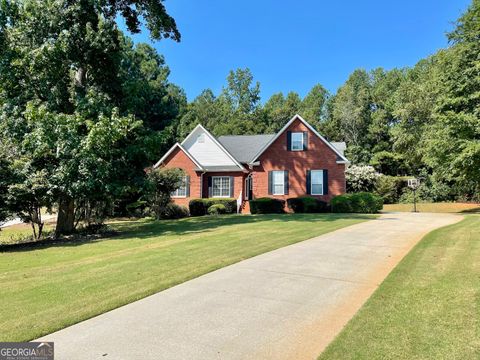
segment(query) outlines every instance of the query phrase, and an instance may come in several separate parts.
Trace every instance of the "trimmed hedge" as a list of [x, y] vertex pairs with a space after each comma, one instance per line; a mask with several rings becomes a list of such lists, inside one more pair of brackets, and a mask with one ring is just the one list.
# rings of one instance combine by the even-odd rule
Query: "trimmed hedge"
[[287, 204], [290, 209], [295, 213], [316, 213], [327, 212], [329, 211], [329, 207], [327, 203], [318, 199], [311, 197], [298, 197], [296, 198], [291, 198], [287, 199]]
[[226, 207], [222, 204], [214, 204], [208, 208], [208, 214], [211, 215], [216, 215], [225, 214], [226, 212]]
[[189, 210], [184, 206], [180, 206], [174, 203], [168, 203], [166, 207], [161, 210], [160, 217], [162, 219], [177, 219], [184, 218], [189, 216]]
[[190, 216], [202, 216], [208, 214], [208, 209], [213, 205], [220, 204], [224, 206], [226, 214], [231, 214], [236, 213], [237, 209], [237, 204], [236, 199], [228, 198], [208, 198], [204, 199], [192, 199], [189, 203]]
[[365, 192], [355, 193], [347, 194], [336, 196], [332, 199], [330, 204], [331, 206], [332, 212], [339, 213], [378, 213], [383, 207], [383, 199], [379, 196], [371, 193]]
[[274, 198], [265, 197], [249, 201], [250, 209], [251, 214], [259, 214], [280, 213], [284, 213], [285, 200], [276, 199]]

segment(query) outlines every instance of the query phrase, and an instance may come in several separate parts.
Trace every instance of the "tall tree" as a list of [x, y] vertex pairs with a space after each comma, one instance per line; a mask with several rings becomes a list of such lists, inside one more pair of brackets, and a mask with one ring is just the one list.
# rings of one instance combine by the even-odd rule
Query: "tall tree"
[[[78, 1], [32, 0], [15, 1], [3, 0], [0, 4], [0, 80], [2, 84], [0, 96], [2, 127], [6, 132], [5, 136], [16, 141], [17, 146], [41, 169], [48, 167], [58, 201], [59, 211], [56, 230], [58, 234], [71, 232], [74, 225], [75, 199], [80, 193], [76, 176], [92, 168], [95, 161], [93, 156], [89, 167], [82, 169], [78, 163], [78, 147], [72, 144], [84, 144], [88, 148], [104, 152], [97, 140], [116, 147], [124, 139], [128, 138], [139, 125], [132, 116], [123, 116], [115, 108], [120, 108], [122, 90], [120, 74], [122, 46], [116, 23], [117, 16], [123, 16], [130, 32], [140, 32], [140, 19], [144, 19], [152, 39], [171, 38], [179, 42], [180, 36], [173, 18], [168, 15], [161, 0], [82, 0]], [[97, 168], [106, 170], [91, 173], [88, 178], [97, 187], [103, 183], [105, 189], [105, 171], [111, 172], [111, 156], [105, 154]], [[30, 132], [36, 136], [44, 135], [50, 139], [49, 147], [42, 145], [43, 152], [30, 149], [23, 140]], [[111, 135], [104, 132], [111, 122]], [[54, 134], [48, 134], [45, 129], [50, 129]]]
[[454, 181], [463, 187], [465, 196], [480, 196], [480, 61], [480, 0], [473, 0], [472, 4], [464, 14], [457, 20], [456, 28], [449, 36], [452, 46], [441, 60], [440, 66], [443, 70], [440, 74], [440, 81], [444, 86], [442, 93], [438, 97], [437, 105], [434, 112], [435, 124], [429, 128], [426, 144], [426, 161], [434, 170], [437, 175], [445, 179]]
[[316, 84], [303, 99], [299, 112], [302, 117], [304, 118], [315, 127], [318, 128], [320, 127], [321, 123], [325, 121], [327, 116], [327, 103], [329, 96], [328, 91], [320, 84]]
[[372, 102], [370, 76], [365, 70], [360, 69], [354, 71], [344, 85], [337, 92], [333, 106], [333, 121], [338, 127], [343, 137], [341, 140], [347, 141], [349, 154], [353, 162], [368, 162], [370, 149], [367, 139], [368, 128], [371, 122], [371, 108]]
[[227, 77], [227, 86], [223, 88], [222, 95], [228, 102], [231, 106], [233, 111], [242, 114], [251, 114], [258, 108], [260, 99], [260, 84], [258, 81], [253, 84], [253, 76], [249, 68], [240, 69], [232, 70]]

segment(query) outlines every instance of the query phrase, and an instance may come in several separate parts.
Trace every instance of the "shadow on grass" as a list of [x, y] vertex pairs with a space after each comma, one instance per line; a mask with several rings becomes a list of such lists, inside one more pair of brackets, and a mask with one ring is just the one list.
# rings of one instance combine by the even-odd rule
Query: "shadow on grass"
[[374, 218], [370, 215], [358, 214], [341, 214], [324, 213], [320, 214], [279, 214], [257, 215], [233, 215], [211, 216], [194, 217], [177, 220], [152, 220], [146, 219], [117, 222], [112, 222], [109, 226], [115, 231], [107, 235], [92, 236], [87, 238], [67, 239], [52, 239], [32, 243], [0, 245], [0, 252], [21, 252], [48, 248], [53, 247], [66, 247], [83, 245], [87, 243], [93, 243], [101, 241], [116, 240], [120, 240], [133, 237], [141, 239], [146, 239], [166, 235], [180, 235], [213, 231], [220, 228], [236, 225], [265, 223], [268, 222], [318, 222], [320, 226], [323, 222], [330, 222], [349, 219], [354, 220], [365, 220]]
[[460, 213], [469, 214], [480, 214], [480, 205], [479, 207], [468, 209], [467, 209], [460, 211]]

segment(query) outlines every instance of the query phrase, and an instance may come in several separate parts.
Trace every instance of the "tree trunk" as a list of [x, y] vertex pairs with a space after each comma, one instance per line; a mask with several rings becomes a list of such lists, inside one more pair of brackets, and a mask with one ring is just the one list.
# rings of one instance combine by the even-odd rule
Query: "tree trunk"
[[59, 201], [58, 213], [55, 234], [56, 236], [68, 234], [73, 232], [74, 228], [74, 220], [75, 216], [74, 209], [74, 200], [69, 197], [62, 197]]

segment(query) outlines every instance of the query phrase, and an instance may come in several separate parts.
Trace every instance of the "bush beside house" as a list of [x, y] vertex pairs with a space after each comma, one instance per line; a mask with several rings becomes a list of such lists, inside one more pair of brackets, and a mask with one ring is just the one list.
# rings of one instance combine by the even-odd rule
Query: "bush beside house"
[[296, 198], [291, 198], [287, 199], [287, 206], [295, 213], [320, 213], [329, 211], [329, 207], [327, 203], [318, 199], [311, 197], [298, 197]]
[[211, 215], [217, 215], [224, 214], [226, 213], [226, 209], [225, 205], [221, 204], [214, 204], [208, 208], [208, 214]]
[[284, 213], [285, 200], [277, 199], [266, 197], [249, 201], [251, 214], [261, 214], [280, 213]]
[[225, 214], [231, 214], [236, 213], [237, 209], [237, 203], [236, 199], [228, 198], [215, 199], [211, 198], [204, 199], [192, 199], [189, 203], [190, 216], [203, 216], [209, 214], [209, 208], [217, 204], [225, 206]]
[[363, 192], [358, 192], [360, 193], [355, 193], [340, 195], [333, 198], [330, 205], [331, 205], [332, 212], [339, 213], [378, 213], [383, 207], [383, 201], [381, 197], [371, 193]]

